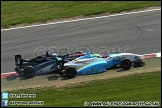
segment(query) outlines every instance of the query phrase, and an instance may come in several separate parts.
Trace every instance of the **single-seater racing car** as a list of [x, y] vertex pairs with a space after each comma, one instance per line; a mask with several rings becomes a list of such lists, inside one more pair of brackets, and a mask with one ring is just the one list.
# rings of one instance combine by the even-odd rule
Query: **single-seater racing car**
[[[123, 70], [129, 70], [132, 66], [137, 67], [145, 65], [145, 61], [144, 63], [141, 59], [142, 56], [137, 54], [128, 53], [124, 53], [110, 54], [108, 56], [104, 57], [98, 54], [90, 54], [90, 52], [87, 52], [87, 55], [83, 56], [81, 56], [71, 61], [64, 64], [63, 68], [64, 68], [62, 72], [65, 76], [69, 76], [71, 78], [75, 77], [77, 75], [82, 75], [91, 74], [100, 73], [112, 68], [113, 67], [119, 65], [120, 65]], [[68, 71], [65, 73], [64, 74], [64, 69], [67, 69], [68, 67], [70, 71]]]

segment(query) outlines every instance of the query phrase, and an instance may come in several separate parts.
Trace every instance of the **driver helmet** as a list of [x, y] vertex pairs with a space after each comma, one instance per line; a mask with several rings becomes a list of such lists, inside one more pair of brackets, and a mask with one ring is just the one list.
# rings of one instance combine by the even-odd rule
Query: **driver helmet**
[[54, 57], [58, 55], [56, 53], [52, 53], [52, 54], [50, 55]]

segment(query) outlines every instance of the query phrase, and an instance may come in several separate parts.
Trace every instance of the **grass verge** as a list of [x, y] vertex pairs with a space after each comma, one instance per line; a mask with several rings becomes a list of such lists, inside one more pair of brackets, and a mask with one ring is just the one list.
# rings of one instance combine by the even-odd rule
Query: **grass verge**
[[118, 13], [124, 11], [128, 11], [136, 9], [140, 9], [155, 6], [161, 6], [161, 1], [2, 1], [1, 4], [1, 28], [6, 28], [19, 24], [28, 24], [36, 22], [39, 23], [45, 22], [49, 20], [53, 20], [57, 19], [68, 18], [76, 16], [84, 16], [101, 14], [106, 12], [113, 13]]
[[39, 88], [22, 90], [13, 91], [9, 91], [9, 93], [16, 93], [14, 94], [24, 93], [28, 94], [31, 93], [36, 94], [36, 98], [18, 98], [20, 99], [14, 98], [9, 98], [9, 101], [44, 101], [44, 106], [84, 106], [84, 102], [89, 101], [87, 102], [97, 101], [108, 102], [106, 101], [112, 102], [119, 101], [140, 102], [142, 101], [147, 105], [153, 104], [155, 102], [161, 104], [161, 70], [156, 72], [138, 74], [109, 79], [105, 79], [93, 81], [86, 82], [75, 85], [69, 87], [55, 88], [54, 86], [50, 87]]

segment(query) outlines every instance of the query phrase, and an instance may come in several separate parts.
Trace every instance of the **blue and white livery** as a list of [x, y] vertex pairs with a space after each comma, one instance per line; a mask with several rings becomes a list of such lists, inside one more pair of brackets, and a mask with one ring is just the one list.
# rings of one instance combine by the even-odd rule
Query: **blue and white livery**
[[136, 65], [141, 66], [145, 65], [143, 64], [145, 63], [140, 60], [140, 59], [142, 56], [137, 54], [125, 53], [109, 54], [108, 57], [105, 58], [98, 54], [90, 54], [90, 52], [87, 52], [87, 55], [79, 57], [71, 61], [64, 64], [65, 69], [66, 67], [70, 67], [76, 70], [76, 75], [82, 75], [99, 73], [104, 72], [109, 69], [115, 66], [120, 65], [123, 70], [127, 70], [131, 68], [132, 64], [138, 66]]

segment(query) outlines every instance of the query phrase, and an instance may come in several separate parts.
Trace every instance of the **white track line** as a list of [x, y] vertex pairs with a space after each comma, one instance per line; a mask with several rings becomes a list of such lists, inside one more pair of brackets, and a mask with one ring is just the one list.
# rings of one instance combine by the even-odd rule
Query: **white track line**
[[161, 57], [161, 52], [157, 53], [156, 52], [157, 57]]
[[8, 74], [15, 73], [17, 72], [10, 72], [6, 73], [2, 73], [1, 75]]
[[1, 31], [12, 30], [16, 29], [25, 28], [34, 27], [47, 25], [56, 24], [64, 23], [71, 22], [80, 21], [92, 19], [95, 19], [109, 17], [118, 16], [132, 14], [146, 12], [154, 11], [161, 10], [161, 8], [156, 9], [148, 10], [133, 12], [125, 13], [112, 15], [104, 16], [89, 18], [75, 20], [65, 21], [60, 22], [56, 22], [44, 24], [34, 25], [21, 27], [13, 28], [5, 29], [1, 29]]

